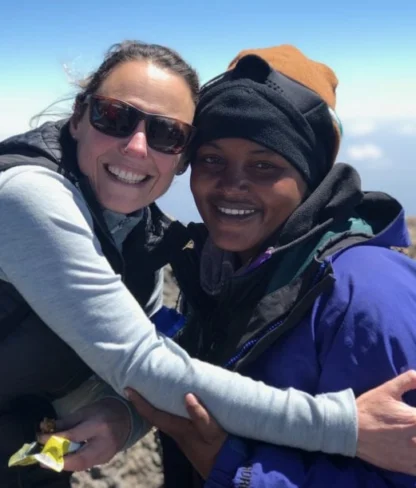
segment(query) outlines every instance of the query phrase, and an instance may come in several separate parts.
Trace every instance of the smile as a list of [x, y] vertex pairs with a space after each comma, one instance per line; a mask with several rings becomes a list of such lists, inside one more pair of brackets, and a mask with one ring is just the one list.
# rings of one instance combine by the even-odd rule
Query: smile
[[216, 206], [217, 210], [222, 213], [226, 215], [237, 216], [244, 216], [251, 215], [257, 211], [253, 209], [239, 209], [222, 207]]
[[109, 173], [119, 181], [123, 183], [135, 185], [144, 181], [151, 177], [148, 175], [144, 175], [135, 173], [131, 171], [126, 171], [121, 169], [116, 166], [106, 165], [105, 167], [108, 173]]

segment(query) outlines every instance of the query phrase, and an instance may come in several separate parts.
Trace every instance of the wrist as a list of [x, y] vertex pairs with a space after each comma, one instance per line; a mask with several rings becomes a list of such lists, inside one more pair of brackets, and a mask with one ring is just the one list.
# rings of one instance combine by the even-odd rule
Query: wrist
[[240, 438], [236, 437], [230, 435], [224, 443], [217, 456], [216, 461], [207, 479], [206, 487], [227, 487], [232, 486], [232, 482], [239, 467], [246, 463], [248, 456], [247, 444]]
[[119, 396], [113, 395], [115, 396], [109, 395], [99, 400], [97, 403], [101, 404], [104, 407], [112, 411], [117, 410], [115, 411], [120, 412], [120, 416], [126, 421], [127, 429], [125, 437], [122, 439], [122, 443], [119, 451], [125, 450], [131, 446], [130, 442], [133, 435], [133, 416], [130, 404], [127, 400]]

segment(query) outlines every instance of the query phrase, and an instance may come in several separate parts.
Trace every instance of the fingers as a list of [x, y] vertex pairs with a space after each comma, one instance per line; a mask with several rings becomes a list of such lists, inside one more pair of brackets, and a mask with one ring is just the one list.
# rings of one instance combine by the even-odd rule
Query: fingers
[[[98, 464], [104, 464], [110, 461], [115, 453], [108, 449], [102, 439], [98, 437], [96, 437], [82, 447], [75, 453], [66, 455], [64, 458], [64, 471], [84, 471]], [[99, 459], [99, 463], [97, 463], [97, 459]]]
[[37, 434], [37, 441], [42, 444], [44, 445], [49, 439], [53, 434]]
[[56, 426], [56, 432], [49, 434], [44, 434], [40, 433], [37, 435], [37, 439], [40, 443], [45, 444], [52, 435], [63, 435], [67, 430], [69, 431], [78, 424], [82, 422], [85, 417], [84, 412], [84, 408], [77, 411], [65, 417], [66, 418], [56, 420], [55, 424]]
[[[51, 435], [53, 435], [65, 438], [73, 442], [81, 443], [97, 437], [106, 435], [107, 437], [111, 437], [113, 433], [111, 425], [104, 421], [100, 421], [97, 419], [93, 419], [81, 422], [73, 428], [56, 432]], [[46, 435], [38, 435], [38, 441], [44, 444], [52, 436], [48, 434]]]
[[76, 427], [72, 429], [68, 429], [67, 431], [58, 431], [51, 434], [37, 434], [37, 441], [42, 444], [45, 445], [51, 436], [56, 436], [64, 438], [70, 440], [70, 441], [79, 443], [83, 442], [96, 433], [97, 429], [90, 427], [85, 428], [85, 424], [81, 424], [81, 428]]
[[101, 429], [100, 425], [94, 422], [84, 422], [75, 427], [71, 429], [66, 430], [57, 432], [54, 435], [67, 439], [73, 442], [81, 443], [90, 439], [94, 438], [99, 435], [102, 429]]
[[205, 442], [210, 442], [220, 436], [225, 436], [225, 432], [223, 430], [205, 408], [193, 394], [187, 394], [185, 398], [185, 405], [193, 424]]
[[125, 392], [127, 397], [132, 403], [138, 412], [147, 422], [169, 435], [175, 438], [182, 437], [192, 424], [189, 420], [160, 410], [154, 407], [142, 397], [134, 390], [130, 389], [126, 389]]
[[391, 391], [393, 396], [399, 399], [407, 392], [411, 390], [416, 389], [416, 370], [410, 370], [394, 378], [385, 384]]
[[202, 427], [209, 425], [210, 421], [210, 416], [208, 412], [193, 394], [187, 394], [185, 397], [185, 405], [189, 415], [192, 421], [196, 424]]
[[84, 409], [80, 409], [68, 415], [61, 419], [57, 419], [56, 422], [56, 431], [62, 431], [70, 429], [78, 424], [83, 421], [85, 417]]

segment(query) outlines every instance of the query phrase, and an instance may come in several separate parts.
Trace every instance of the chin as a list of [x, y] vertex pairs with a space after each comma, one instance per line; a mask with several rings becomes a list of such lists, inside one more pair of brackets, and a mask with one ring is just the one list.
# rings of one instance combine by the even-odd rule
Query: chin
[[129, 214], [147, 206], [148, 205], [141, 205], [138, 203], [136, 204], [119, 202], [111, 201], [103, 201], [105, 202], [100, 202], [102, 206], [108, 210], [118, 213], [125, 214]]
[[216, 247], [217, 247], [225, 251], [239, 253], [243, 253], [252, 248], [234, 238], [234, 239], [224, 236], [212, 236], [212, 239]]

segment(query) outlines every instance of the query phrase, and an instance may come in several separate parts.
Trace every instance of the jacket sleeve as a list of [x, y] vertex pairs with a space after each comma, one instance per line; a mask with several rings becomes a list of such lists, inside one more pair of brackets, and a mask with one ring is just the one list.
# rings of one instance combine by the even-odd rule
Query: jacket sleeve
[[219, 455], [216, 464], [204, 486], [208, 488], [319, 488], [327, 487], [346, 488], [389, 488], [396, 486], [413, 488], [415, 484], [415, 478], [407, 475], [380, 470], [358, 459], [348, 459], [337, 456], [330, 456], [322, 454], [309, 455], [298, 450], [279, 447], [233, 438], [227, 441]]
[[[388, 249], [366, 248], [357, 249], [344, 254], [334, 266], [337, 280], [333, 294], [321, 297], [314, 306], [308, 326], [313, 329], [321, 374], [318, 379], [318, 392], [328, 391], [338, 388], [351, 387], [357, 396], [408, 369], [416, 367], [416, 330], [413, 323], [416, 313], [416, 267], [414, 263]], [[313, 454], [302, 451], [253, 442], [232, 439], [225, 444], [206, 484], [207, 487], [251, 487], [319, 488], [326, 486], [341, 488], [385, 488], [393, 486], [414, 487], [416, 478], [379, 469], [360, 460], [322, 454]], [[416, 405], [416, 397], [413, 392], [405, 397], [409, 404]], [[357, 272], [358, 262], [362, 268]]]
[[[77, 353], [81, 359], [121, 396], [128, 385], [137, 390], [156, 407], [177, 415], [188, 416], [184, 403], [185, 393], [192, 392], [198, 396], [225, 429], [234, 434], [278, 444], [301, 446], [306, 449], [354, 455], [356, 444], [356, 415], [354, 398], [351, 389], [317, 398], [304, 392], [280, 390], [192, 358], [172, 340], [157, 331], [135, 299], [109, 264], [94, 233], [92, 217], [79, 190], [61, 175], [46, 169], [20, 166], [0, 173], [0, 227], [4, 232], [0, 241], [0, 266], [4, 276], [17, 290], [45, 324]], [[302, 433], [296, 439], [292, 432]]]

